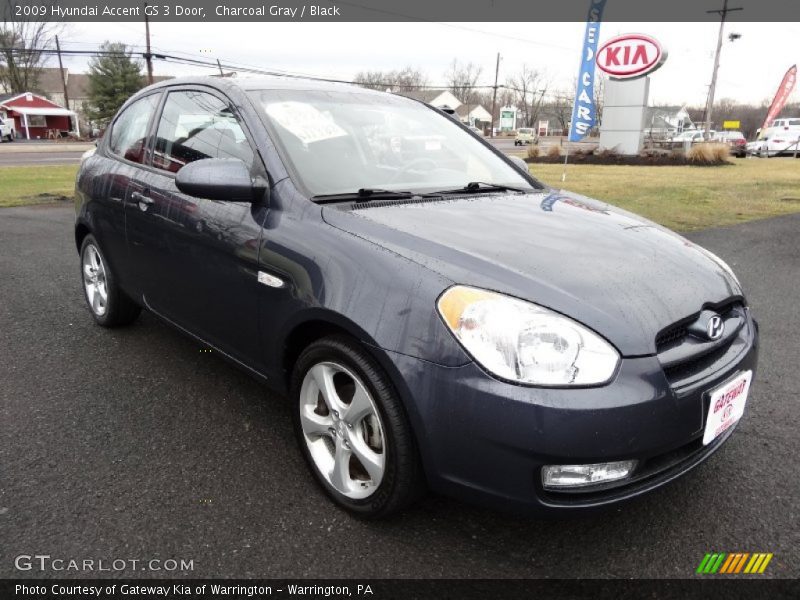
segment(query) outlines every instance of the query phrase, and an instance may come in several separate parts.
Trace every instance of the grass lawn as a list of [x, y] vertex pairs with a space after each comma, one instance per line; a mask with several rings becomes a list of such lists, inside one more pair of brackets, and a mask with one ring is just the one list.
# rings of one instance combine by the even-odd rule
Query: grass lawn
[[[567, 182], [561, 185], [562, 165], [535, 164], [530, 166], [531, 172], [546, 183], [610, 202], [676, 230], [687, 231], [719, 225], [724, 225], [800, 211], [800, 160], [784, 159], [737, 159], [731, 166], [715, 167], [663, 167], [568, 165]], [[72, 197], [77, 166], [59, 166], [27, 167], [0, 167], [0, 207], [42, 203]]]
[[64, 166], [18, 166], [0, 167], [0, 207], [6, 207], [50, 202], [73, 198], [75, 178], [78, 168], [77, 164]]
[[800, 211], [800, 160], [786, 159], [734, 159], [732, 165], [719, 167], [664, 166], [654, 167], [583, 165], [568, 165], [566, 183], [560, 183], [564, 165], [537, 164], [529, 165], [532, 174], [553, 187], [565, 189], [603, 200], [646, 217], [674, 230], [688, 231], [720, 225], [726, 225]]

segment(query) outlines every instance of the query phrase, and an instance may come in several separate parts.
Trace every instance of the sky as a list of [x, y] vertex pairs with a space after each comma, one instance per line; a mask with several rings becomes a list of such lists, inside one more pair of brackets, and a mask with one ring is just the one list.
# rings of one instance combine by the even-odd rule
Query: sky
[[[151, 23], [152, 50], [276, 70], [350, 80], [360, 70], [389, 70], [412, 66], [427, 72], [430, 84], [443, 84], [445, 71], [454, 58], [482, 66], [481, 85], [493, 85], [496, 54], [501, 52], [500, 83], [526, 64], [544, 73], [551, 90], [567, 90], [576, 76], [585, 23], [162, 23]], [[787, 68], [800, 61], [800, 23], [728, 23], [726, 27], [716, 94], [717, 99], [730, 98], [744, 103], [771, 100]], [[600, 42], [620, 33], [639, 32], [655, 36], [669, 53], [663, 67], [651, 76], [650, 103], [698, 106], [705, 104], [719, 27], [719, 23], [607, 23], [601, 25]], [[106, 40], [123, 42], [141, 51], [145, 42], [144, 23], [70, 23], [60, 36], [62, 48], [93, 49]], [[154, 72], [159, 75], [208, 74], [208, 69], [155, 61]], [[64, 66], [75, 72], [86, 70], [86, 59], [69, 56]], [[742, 36], [732, 43], [726, 37], [734, 31]], [[797, 90], [789, 101], [800, 100]]]

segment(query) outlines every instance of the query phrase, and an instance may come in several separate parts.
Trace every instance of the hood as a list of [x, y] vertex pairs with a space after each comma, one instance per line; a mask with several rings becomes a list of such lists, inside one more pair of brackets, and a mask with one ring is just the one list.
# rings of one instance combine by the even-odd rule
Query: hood
[[540, 304], [583, 323], [607, 338], [625, 356], [655, 354], [655, 336], [664, 328], [701, 310], [704, 305], [715, 304], [742, 294], [736, 282], [710, 253], [667, 229], [615, 207], [568, 192], [551, 190], [523, 195], [471, 195], [431, 201], [375, 202], [347, 207], [324, 207], [323, 216], [329, 224], [375, 243], [435, 271], [456, 283], [491, 289]]

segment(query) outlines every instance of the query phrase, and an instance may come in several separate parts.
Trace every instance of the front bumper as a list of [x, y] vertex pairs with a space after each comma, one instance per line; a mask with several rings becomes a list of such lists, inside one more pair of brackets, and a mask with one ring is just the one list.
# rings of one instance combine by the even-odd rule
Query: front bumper
[[[430, 486], [436, 491], [495, 507], [525, 512], [560, 512], [597, 507], [632, 498], [671, 481], [704, 461], [730, 437], [733, 427], [707, 446], [701, 445], [710, 392], [740, 372], [757, 369], [757, 325], [749, 318], [746, 338], [722, 367], [708, 370], [701, 379], [681, 388], [671, 384], [655, 356], [623, 359], [615, 381], [601, 388], [546, 389], [515, 385], [495, 380], [474, 363], [459, 367], [444, 367], [395, 353], [389, 357], [402, 380], [400, 387], [414, 427]], [[541, 466], [552, 464], [586, 464], [633, 459], [640, 462], [630, 478], [602, 486], [555, 492], [541, 488]]]

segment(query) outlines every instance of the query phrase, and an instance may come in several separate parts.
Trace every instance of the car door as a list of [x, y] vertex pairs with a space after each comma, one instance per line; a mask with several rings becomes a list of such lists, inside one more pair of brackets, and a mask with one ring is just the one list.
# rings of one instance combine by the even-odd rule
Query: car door
[[205, 158], [235, 158], [244, 161], [254, 177], [266, 175], [244, 125], [227, 98], [209, 87], [170, 88], [165, 95], [157, 122], [150, 168], [129, 209], [141, 226], [129, 229], [130, 252], [145, 271], [143, 299], [152, 310], [244, 363], [254, 365], [261, 355], [257, 330], [257, 258], [265, 207], [258, 202], [233, 202], [196, 198], [180, 192], [175, 185], [176, 173], [187, 163]]
[[120, 112], [112, 124], [99, 152], [99, 161], [98, 173], [93, 179], [91, 194], [94, 201], [92, 209], [93, 231], [118, 277], [123, 288], [134, 297], [138, 296], [136, 285], [137, 278], [133, 272], [127, 249], [125, 220], [126, 216], [125, 209], [130, 187], [140, 182], [144, 172], [142, 166], [148, 161], [148, 132], [159, 103], [160, 92], [156, 92], [137, 99]]

